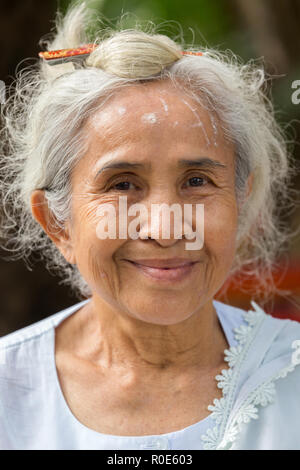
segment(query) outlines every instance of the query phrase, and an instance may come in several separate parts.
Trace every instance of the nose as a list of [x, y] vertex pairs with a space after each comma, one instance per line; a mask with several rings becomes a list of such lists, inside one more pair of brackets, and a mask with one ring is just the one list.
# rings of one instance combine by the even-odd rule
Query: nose
[[147, 234], [140, 232], [140, 238], [142, 238], [144, 240], [154, 240], [162, 247], [170, 247], [174, 245], [178, 242], [178, 240], [170, 237], [169, 239], [161, 237], [162, 236], [155, 236], [151, 235], [151, 233]]
[[165, 202], [154, 200], [152, 199], [146, 206], [147, 217], [140, 217], [140, 226], [138, 227], [139, 237], [140, 238], [145, 240], [150, 239], [154, 240], [163, 247], [168, 247], [177, 243], [180, 239], [185, 238], [184, 235], [183, 209], [182, 205], [177, 202], [170, 202], [172, 201]]

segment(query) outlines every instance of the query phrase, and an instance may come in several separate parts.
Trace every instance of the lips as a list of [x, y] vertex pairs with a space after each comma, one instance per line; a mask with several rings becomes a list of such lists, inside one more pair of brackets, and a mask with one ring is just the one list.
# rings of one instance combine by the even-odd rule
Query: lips
[[143, 274], [147, 277], [153, 280], [163, 281], [168, 282], [172, 282], [181, 281], [186, 278], [191, 274], [194, 269], [194, 267], [199, 261], [189, 261], [185, 259], [179, 258], [174, 258], [172, 259], [164, 260], [160, 259], [142, 260], [140, 259], [135, 261], [131, 260], [126, 260]]
[[178, 258], [158, 259], [145, 259], [127, 260], [129, 261], [139, 265], [147, 266], [148, 267], [164, 269], [177, 268], [193, 264], [198, 261], [196, 259], [195, 261], [182, 258], [180, 258], [176, 257]]

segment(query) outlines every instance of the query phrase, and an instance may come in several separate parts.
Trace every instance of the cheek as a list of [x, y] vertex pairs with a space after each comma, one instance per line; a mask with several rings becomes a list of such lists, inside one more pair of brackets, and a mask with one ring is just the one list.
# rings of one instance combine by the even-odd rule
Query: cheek
[[103, 201], [101, 200], [90, 201], [87, 203], [74, 205], [74, 221], [73, 228], [74, 246], [79, 268], [85, 266], [85, 272], [87, 267], [92, 271], [94, 276], [99, 267], [105, 267], [105, 271], [111, 269], [113, 261], [112, 258], [114, 253], [124, 241], [117, 238], [116, 239], [112, 238], [101, 239], [97, 234], [97, 227], [102, 217], [96, 214], [100, 205], [108, 202], [115, 206], [115, 201], [111, 199]]
[[76, 246], [79, 246], [92, 243], [93, 239], [98, 240], [99, 244], [106, 240], [101, 240], [97, 235], [97, 226], [99, 222], [103, 217], [100, 216], [98, 211], [101, 206], [108, 203], [115, 206], [115, 201], [111, 200], [103, 200], [97, 197], [93, 198], [82, 195], [77, 195], [73, 202], [72, 215], [73, 213], [73, 234]]
[[237, 219], [238, 214], [237, 211], [236, 204], [234, 201], [227, 204], [223, 204], [205, 207], [204, 226], [204, 246], [217, 257], [230, 257], [234, 254], [236, 245]]
[[91, 232], [93, 233], [87, 234], [87, 238], [81, 237], [81, 243], [76, 246], [76, 256], [78, 269], [93, 291], [96, 291], [104, 297], [106, 296], [107, 292], [114, 292], [118, 291], [119, 279], [118, 269], [114, 260], [114, 253], [119, 249], [120, 241], [111, 239], [101, 240], [97, 238], [95, 231]]

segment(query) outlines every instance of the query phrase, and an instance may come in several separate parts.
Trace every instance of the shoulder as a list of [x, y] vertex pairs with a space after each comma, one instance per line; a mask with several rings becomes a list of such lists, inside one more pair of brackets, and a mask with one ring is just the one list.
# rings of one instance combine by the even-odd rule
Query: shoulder
[[241, 318], [247, 311], [239, 307], [233, 306], [214, 299], [213, 304], [218, 312], [222, 312], [223, 314], [228, 316], [230, 317]]
[[[274, 357], [278, 353], [284, 354], [291, 350], [292, 344], [294, 349], [299, 346], [296, 341], [300, 340], [300, 323], [294, 320], [277, 318], [273, 316], [254, 301], [251, 301], [252, 309], [246, 310], [214, 300], [214, 304], [219, 314], [220, 314], [233, 325], [235, 324], [240, 327], [234, 329], [237, 337], [243, 344], [248, 337], [252, 336], [252, 340], [256, 335], [265, 336], [264, 343], [268, 343], [269, 347], [265, 352], [268, 354], [270, 360], [273, 353]], [[240, 336], [246, 336], [243, 338]]]
[[[286, 382], [290, 382], [287, 378], [290, 374], [285, 373], [286, 370], [293, 371], [300, 368], [295, 366], [300, 365], [300, 322], [288, 319], [281, 319], [273, 317], [255, 302], [252, 299], [251, 304], [253, 309], [245, 310], [230, 306], [219, 302], [215, 304], [218, 314], [228, 338], [232, 340], [228, 342], [232, 345], [225, 353], [226, 359], [232, 367], [236, 364], [240, 364], [244, 379], [250, 378], [257, 375], [266, 378], [273, 373], [275, 377], [281, 370]], [[298, 375], [298, 372], [292, 375]]]
[[270, 346], [266, 353], [264, 362], [267, 363], [275, 360], [279, 358], [289, 357], [291, 362], [294, 366], [300, 364], [300, 323], [294, 320], [275, 318], [270, 315], [265, 313], [265, 324], [263, 329], [265, 336], [270, 335]]
[[[238, 345], [226, 352], [231, 371], [220, 377], [221, 381], [220, 386], [225, 388], [224, 400], [213, 410], [219, 420], [220, 411], [222, 411], [225, 433], [222, 444], [239, 440], [238, 449], [275, 449], [292, 448], [295, 444], [299, 449], [300, 389], [300, 323], [292, 320], [274, 318], [256, 303], [252, 301], [253, 310], [240, 312], [245, 323], [235, 329], [235, 335]], [[237, 313], [235, 308], [228, 306], [226, 310], [228, 315]]]
[[[56, 313], [44, 319], [4, 336], [0, 337], [0, 365], [4, 365], [15, 364], [16, 359], [22, 360], [22, 362], [26, 361], [26, 353], [32, 348], [33, 344], [37, 343], [50, 332], [64, 319], [73, 313], [88, 301], [83, 301]], [[20, 354], [25, 354], [25, 357], [20, 357]]]
[[15, 449], [17, 444], [22, 449], [26, 439], [31, 439], [32, 435], [28, 428], [29, 422], [32, 429], [40, 429], [43, 421], [43, 411], [45, 404], [45, 395], [50, 399], [51, 393], [51, 383], [55, 380], [54, 329], [61, 321], [79, 309], [87, 301], [83, 301], [52, 315], [45, 319], [9, 334], [0, 338], [0, 449]]

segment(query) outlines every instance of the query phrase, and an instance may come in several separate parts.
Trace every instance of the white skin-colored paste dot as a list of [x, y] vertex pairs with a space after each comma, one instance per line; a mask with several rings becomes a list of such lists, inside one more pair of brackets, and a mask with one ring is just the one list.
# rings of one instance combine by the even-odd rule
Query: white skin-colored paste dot
[[102, 126], [104, 122], [105, 122], [111, 118], [111, 112], [101, 111], [102, 112], [98, 115], [93, 116], [91, 120], [91, 123], [96, 131], [100, 130], [99, 129], [99, 126]]
[[161, 103], [162, 102], [164, 110], [165, 110], [166, 114], [168, 114], [168, 106], [164, 99], [162, 98], [160, 98]]
[[214, 136], [214, 146], [218, 146], [217, 140], [216, 140], [218, 133], [218, 129], [216, 123], [216, 122], [213, 115], [210, 115], [210, 118], [213, 130]]
[[194, 114], [195, 115], [197, 119], [197, 123], [191, 125], [191, 127], [201, 127], [204, 135], [206, 139], [206, 143], [208, 147], [211, 144], [202, 122], [200, 119], [196, 110], [196, 108], [191, 107], [191, 106], [186, 100], [182, 100], [189, 108]]
[[118, 110], [118, 114], [120, 115], [124, 115], [126, 112], [126, 108], [124, 107], [119, 107]]
[[155, 113], [147, 113], [142, 116], [141, 120], [146, 123], [150, 123], [152, 124], [157, 122], [157, 118]]

